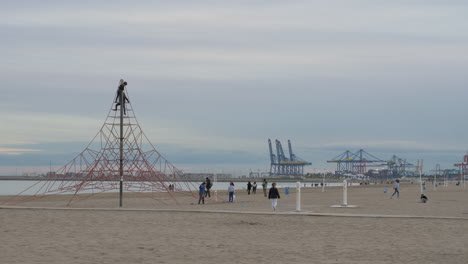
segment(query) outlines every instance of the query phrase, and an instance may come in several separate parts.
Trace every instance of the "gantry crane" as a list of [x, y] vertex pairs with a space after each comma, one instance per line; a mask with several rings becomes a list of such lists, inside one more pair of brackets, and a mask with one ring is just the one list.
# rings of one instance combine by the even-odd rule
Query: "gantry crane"
[[268, 139], [271, 166], [270, 167], [270, 176], [304, 176], [304, 166], [311, 165], [312, 163], [301, 159], [294, 154], [292, 148], [291, 142], [292, 141], [288, 140], [289, 157], [286, 156], [284, 152], [280, 141], [275, 139], [276, 155], [273, 152], [272, 141]]

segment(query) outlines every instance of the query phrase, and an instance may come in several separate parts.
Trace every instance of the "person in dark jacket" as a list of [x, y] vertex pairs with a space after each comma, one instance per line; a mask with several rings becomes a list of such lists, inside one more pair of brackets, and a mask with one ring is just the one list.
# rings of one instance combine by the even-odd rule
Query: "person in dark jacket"
[[422, 203], [426, 203], [428, 200], [427, 196], [425, 194], [421, 194], [421, 195], [420, 199]]
[[205, 197], [211, 197], [210, 190], [211, 189], [213, 184], [212, 183], [210, 179], [211, 178], [206, 177], [206, 188]]
[[[126, 110], [125, 103], [128, 102], [129, 104], [129, 101], [124, 91], [125, 87], [128, 84], [122, 79], [121, 78], [117, 92], [116, 98], [115, 99], [115, 103], [116, 103], [114, 111], [117, 111], [117, 107], [121, 104], [121, 100], [122, 100], [123, 103], [121, 107], [123, 108], [124, 115], [126, 115]], [[124, 98], [122, 99], [120, 98]]]
[[248, 180], [247, 189], [248, 194], [249, 196], [251, 191], [252, 185], [250, 181], [249, 182]]
[[269, 199], [271, 200], [272, 204], [273, 211], [276, 211], [277, 203], [278, 199], [280, 199], [280, 195], [278, 189], [276, 187], [276, 183], [272, 183], [272, 186], [269, 191], [268, 198]]

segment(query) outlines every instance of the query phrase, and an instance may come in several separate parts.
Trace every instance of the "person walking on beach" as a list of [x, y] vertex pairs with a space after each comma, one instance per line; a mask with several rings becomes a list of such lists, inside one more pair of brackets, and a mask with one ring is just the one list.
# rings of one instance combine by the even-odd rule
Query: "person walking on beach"
[[212, 186], [212, 184], [211, 180], [207, 177], [206, 178], [206, 188], [205, 197], [211, 197], [210, 190]]
[[234, 183], [232, 182], [230, 182], [230, 184], [228, 188], [229, 200], [228, 202], [231, 203], [233, 203], [235, 190]]
[[277, 203], [278, 199], [280, 199], [280, 195], [278, 189], [276, 187], [276, 183], [273, 183], [272, 186], [269, 191], [268, 198], [269, 199], [270, 199], [272, 203], [272, 207], [273, 211], [276, 211]]
[[198, 203], [199, 205], [201, 201], [204, 205], [204, 201], [206, 186], [205, 188], [206, 183], [204, 181], [199, 187], [199, 199]]
[[399, 198], [399, 189], [400, 183], [398, 182], [401, 182], [397, 179], [394, 184], [393, 186], [394, 190], [393, 194], [392, 194], [390, 198], [391, 200], [396, 193], [397, 195], [398, 200]]
[[255, 196], [256, 193], [257, 185], [255, 181], [252, 186], [252, 192]]
[[262, 185], [264, 196], [265, 197], [267, 197], [267, 183], [266, 179], [264, 179]]
[[247, 189], [248, 194], [249, 196], [251, 191], [252, 185], [250, 181], [249, 182], [248, 180]]
[[425, 194], [421, 194], [421, 195], [420, 199], [421, 203], [426, 203], [428, 200], [427, 196]]

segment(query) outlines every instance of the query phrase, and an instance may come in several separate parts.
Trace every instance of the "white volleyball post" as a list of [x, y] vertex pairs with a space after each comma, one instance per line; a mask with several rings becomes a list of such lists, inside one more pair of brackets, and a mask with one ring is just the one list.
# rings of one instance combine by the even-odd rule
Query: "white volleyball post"
[[334, 205], [330, 207], [337, 208], [350, 208], [359, 207], [356, 205], [348, 205], [347, 196], [347, 191], [348, 183], [346, 179], [344, 180], [343, 181], [343, 200], [341, 205]]
[[324, 192], [325, 186], [325, 177], [326, 173], [324, 171], [323, 175], [322, 188], [322, 192]]
[[422, 174], [421, 170], [419, 171], [420, 181], [420, 191], [422, 195], [424, 191], [423, 189]]
[[[216, 187], [214, 191], [215, 200], [217, 203], [218, 199], [217, 191]], [[218, 174], [214, 173], [214, 182], [213, 187], [217, 182], [217, 175]]]
[[462, 171], [463, 185], [464, 190], [466, 188], [465, 177], [464, 167], [462, 165], [461, 171]]
[[347, 200], [347, 182], [346, 178], [343, 182], [343, 199], [342, 206], [346, 206], [348, 205]]
[[419, 170], [420, 186], [420, 191], [422, 195], [424, 191], [423, 189], [422, 174], [423, 164], [423, 160], [421, 160]]
[[301, 211], [301, 183], [298, 181], [296, 184], [296, 211]]

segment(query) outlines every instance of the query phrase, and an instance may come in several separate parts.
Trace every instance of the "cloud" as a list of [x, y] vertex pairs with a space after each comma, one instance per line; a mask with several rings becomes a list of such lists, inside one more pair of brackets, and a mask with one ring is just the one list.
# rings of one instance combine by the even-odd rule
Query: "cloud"
[[12, 148], [0, 148], [0, 155], [20, 155], [29, 152], [34, 152], [41, 151], [43, 150], [37, 149], [30, 149]]
[[343, 149], [349, 148], [354, 149], [359, 148], [359, 149], [363, 148], [364, 149], [368, 148], [375, 149], [384, 149], [389, 151], [396, 150], [404, 151], [408, 150], [417, 151], [460, 151], [462, 152], [466, 149], [462, 146], [451, 146], [446, 144], [434, 143], [429, 143], [421, 141], [399, 140], [352, 140], [348, 141], [338, 141], [322, 144], [318, 148], [330, 149], [334, 149], [338, 148]]
[[[182, 162], [193, 160], [184, 152], [195, 153], [201, 158], [196, 163], [230, 160], [247, 163], [266, 153], [267, 137], [289, 138], [305, 148], [320, 148], [316, 156], [303, 158], [322, 161], [331, 151], [348, 148], [370, 148], [386, 150], [459, 151], [467, 142], [467, 124], [462, 122], [466, 111], [466, 67], [468, 63], [468, 34], [466, 30], [468, 5], [462, 1], [289, 1], [233, 1], [221, 4], [217, 1], [185, 1], [159, 2], [147, 1], [132, 3], [110, 1], [88, 2], [36, 1], [6, 2], [0, 12], [1, 49], [5, 51], [0, 66], [2, 89], [0, 144], [16, 148], [45, 148], [36, 146], [18, 146], [25, 143], [88, 142], [99, 129], [114, 95], [117, 81], [122, 77], [130, 81], [129, 90], [142, 126], [150, 139], [158, 145], [168, 143]], [[59, 157], [41, 156], [35, 152], [11, 152], [28, 161], [43, 164]], [[209, 158], [210, 152], [224, 159]]]
[[23, 144], [30, 144], [44, 142], [52, 142], [69, 141], [73, 138], [73, 141], [80, 140], [86, 141], [91, 139], [97, 132], [103, 121], [85, 117], [56, 113], [43, 113], [33, 112], [25, 113], [15, 112], [2, 117], [2, 123], [7, 125], [0, 126], [0, 132], [3, 136], [0, 140], [0, 145]]
[[[154, 33], [179, 32], [183, 30], [190, 32], [197, 29], [206, 28], [231, 31], [233, 29], [269, 31], [274, 30], [288, 30], [300, 28], [312, 30], [361, 32], [365, 31], [380, 32], [405, 32], [413, 34], [433, 34], [445, 36], [459, 36], [461, 32], [456, 29], [464, 23], [438, 23], [441, 19], [448, 18], [443, 21], [466, 22], [465, 17], [459, 15], [461, 9], [466, 9], [467, 5], [460, 2], [456, 5], [424, 1], [424, 5], [398, 1], [387, 2], [375, 1], [360, 1], [356, 2], [344, 1], [296, 1], [292, 2], [278, 1], [269, 1], [265, 4], [260, 1], [234, 2], [224, 3], [222, 7], [209, 1], [200, 2], [184, 1], [177, 1], [177, 3], [159, 3], [147, 2], [143, 5], [113, 4], [94, 3], [85, 5], [73, 4], [66, 5], [54, 3], [45, 3], [40, 6], [32, 4], [30, 8], [12, 9], [5, 8], [3, 16], [11, 25], [27, 25], [31, 24], [56, 26], [61, 25], [69, 27], [86, 27], [105, 26], [110, 28], [127, 30], [137, 24], [143, 30], [150, 30]], [[426, 26], [428, 22], [435, 25], [431, 27]]]
[[[174, 164], [187, 164], [200, 166], [202, 164], [209, 164], [213, 166], [222, 164], [226, 165], [237, 164], [260, 164], [267, 160], [267, 155], [263, 153], [258, 153], [254, 151], [224, 148], [220, 147], [216, 148], [206, 147], [202, 148], [186, 145], [182, 145], [163, 143], [153, 145], [167, 160]], [[24, 165], [35, 166], [47, 165], [51, 160], [55, 166], [60, 166], [65, 164], [72, 159], [86, 147], [88, 143], [82, 142], [53, 142], [49, 143], [18, 145], [16, 146], [34, 146], [42, 148], [40, 149], [14, 148], [4, 148], [0, 149], [0, 155], [6, 154], [0, 161], [0, 166], [20, 166]], [[7, 155], [14, 155], [19, 152], [21, 156], [15, 156], [7, 157]], [[144, 144], [143, 148], [147, 150], [151, 146]], [[99, 150], [99, 146], [94, 146], [90, 147], [95, 150]]]

